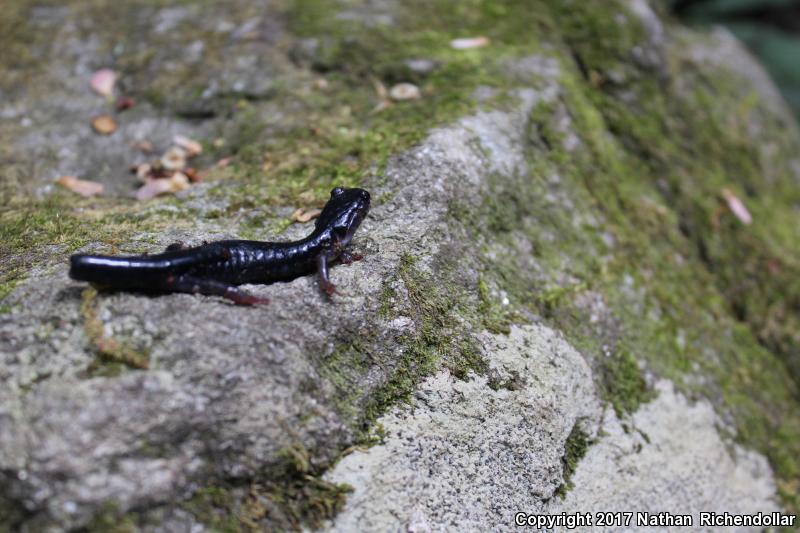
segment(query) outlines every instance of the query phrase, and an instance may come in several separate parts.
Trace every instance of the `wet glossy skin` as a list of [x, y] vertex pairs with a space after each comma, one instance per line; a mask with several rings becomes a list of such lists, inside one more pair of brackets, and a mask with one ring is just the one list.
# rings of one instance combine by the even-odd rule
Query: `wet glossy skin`
[[265, 283], [291, 279], [314, 271], [318, 271], [320, 287], [330, 296], [335, 290], [328, 277], [328, 265], [334, 261], [348, 263], [361, 258], [350, 254], [345, 249], [369, 210], [371, 197], [366, 190], [335, 188], [316, 222], [314, 231], [307, 237], [295, 242], [277, 243], [241, 240], [218, 241], [191, 248], [173, 244], [162, 254], [121, 257], [77, 254], [71, 257], [70, 277], [76, 280], [89, 282], [101, 288], [167, 292], [188, 292], [223, 296], [239, 304], [267, 303], [265, 299], [256, 297], [239, 290], [234, 286], [245, 283]]

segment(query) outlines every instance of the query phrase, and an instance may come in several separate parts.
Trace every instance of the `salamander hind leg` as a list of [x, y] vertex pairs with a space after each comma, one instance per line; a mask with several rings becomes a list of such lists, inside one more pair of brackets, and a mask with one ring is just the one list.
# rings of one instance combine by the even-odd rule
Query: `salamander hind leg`
[[207, 279], [186, 275], [179, 276], [171, 276], [164, 282], [164, 289], [169, 291], [190, 293], [219, 296], [223, 297], [238, 305], [257, 305], [269, 303], [269, 299], [252, 295], [233, 286], [219, 281]]
[[167, 252], [169, 252], [185, 250], [189, 249], [190, 247], [183, 242], [181, 241], [177, 241], [167, 246], [165, 250]]

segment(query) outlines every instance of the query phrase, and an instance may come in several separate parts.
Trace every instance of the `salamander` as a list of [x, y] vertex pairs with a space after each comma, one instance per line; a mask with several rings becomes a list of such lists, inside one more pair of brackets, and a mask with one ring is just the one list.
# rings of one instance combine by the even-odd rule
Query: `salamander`
[[268, 283], [291, 279], [317, 271], [320, 288], [330, 296], [336, 291], [329, 278], [329, 265], [336, 261], [347, 264], [361, 258], [346, 249], [370, 208], [370, 194], [364, 189], [336, 187], [332, 190], [330, 197], [316, 221], [314, 230], [305, 238], [292, 242], [266, 242], [247, 240], [222, 240], [189, 248], [179, 243], [170, 246], [162, 253], [152, 255], [116, 256], [77, 254], [71, 256], [69, 275], [73, 280], [86, 281], [101, 289], [128, 290], [154, 292], [182, 292], [221, 296], [239, 305], [252, 305], [268, 303], [268, 299], [248, 294], [235, 286], [247, 283]]

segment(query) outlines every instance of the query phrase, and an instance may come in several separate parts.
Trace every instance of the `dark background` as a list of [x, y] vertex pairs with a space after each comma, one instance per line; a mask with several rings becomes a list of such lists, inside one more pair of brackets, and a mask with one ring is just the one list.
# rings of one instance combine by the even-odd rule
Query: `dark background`
[[709, 25], [718, 24], [726, 27], [747, 44], [751, 51], [758, 56], [777, 84], [796, 116], [800, 119], [800, 1], [796, 0], [665, 0], [677, 16], [687, 22], [699, 25]]

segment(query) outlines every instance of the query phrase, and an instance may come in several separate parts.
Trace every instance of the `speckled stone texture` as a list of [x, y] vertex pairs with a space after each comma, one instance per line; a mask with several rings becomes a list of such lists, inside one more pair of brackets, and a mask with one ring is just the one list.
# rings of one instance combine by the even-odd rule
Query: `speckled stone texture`
[[[762, 457], [723, 440], [715, 427], [722, 424], [707, 402], [693, 403], [674, 391], [668, 381], [657, 382], [658, 398], [640, 409], [631, 420], [620, 421], [612, 409], [605, 409], [591, 384], [591, 371], [581, 356], [559, 334], [543, 326], [514, 327], [509, 336], [484, 334], [482, 346], [501, 383], [513, 378], [513, 388], [493, 388], [484, 376], [460, 382], [444, 371], [424, 381], [410, 405], [399, 408], [379, 420], [387, 434], [380, 445], [348, 455], [326, 476], [332, 481], [349, 483], [356, 488], [342, 512], [326, 530], [333, 531], [479, 531], [516, 531], [515, 513], [540, 514], [618, 512], [668, 512], [693, 515], [697, 531], [713, 531], [699, 526], [699, 512], [768, 513], [779, 509], [774, 500], [775, 486], [770, 467]], [[593, 441], [570, 481], [572, 487], [563, 498], [556, 493], [561, 485], [566, 441], [576, 425]], [[606, 532], [606, 526], [580, 529]], [[677, 531], [681, 528], [656, 528], [652, 531]]]

